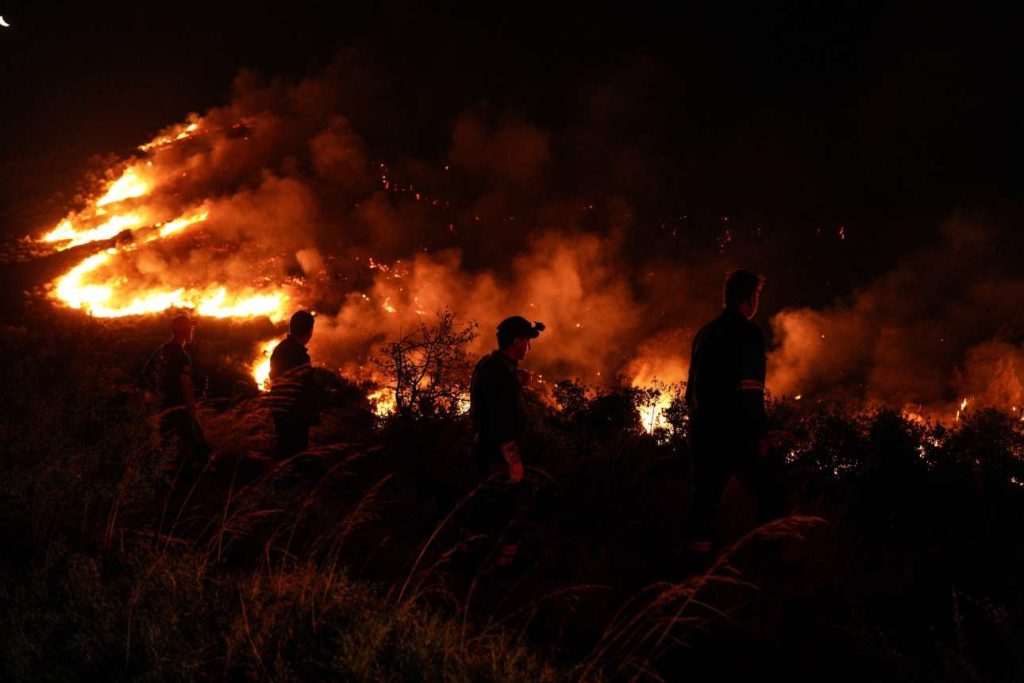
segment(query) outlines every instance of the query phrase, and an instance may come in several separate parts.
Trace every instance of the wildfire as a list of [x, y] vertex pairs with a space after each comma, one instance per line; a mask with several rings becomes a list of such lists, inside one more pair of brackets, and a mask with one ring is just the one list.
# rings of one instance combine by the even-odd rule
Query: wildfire
[[[274, 321], [283, 320], [290, 297], [284, 287], [229, 286], [217, 283], [197, 287], [186, 282], [179, 286], [146, 285], [137, 271], [119, 266], [119, 257], [138, 250], [144, 245], [177, 236], [190, 227], [208, 220], [211, 211], [204, 207], [198, 207], [163, 222], [168, 209], [148, 197], [155, 187], [143, 177], [151, 162], [139, 162], [128, 168], [106, 189], [105, 193], [80, 212], [70, 214], [38, 240], [60, 251], [113, 238], [127, 230], [132, 231], [133, 239], [88, 256], [53, 282], [52, 297], [65, 305], [97, 317], [118, 317], [159, 313], [171, 308], [190, 309], [203, 316], [222, 318], [267, 316]], [[129, 213], [109, 212], [107, 207], [129, 199], [136, 199]], [[194, 123], [177, 132], [174, 139], [190, 136], [199, 127]]]

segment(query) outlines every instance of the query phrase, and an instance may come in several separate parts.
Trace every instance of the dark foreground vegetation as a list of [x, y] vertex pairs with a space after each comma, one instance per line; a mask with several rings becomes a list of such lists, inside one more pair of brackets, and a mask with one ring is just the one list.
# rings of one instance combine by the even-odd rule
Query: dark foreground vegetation
[[468, 533], [467, 520], [490, 484], [476, 487], [467, 456], [470, 434], [466, 418], [442, 405], [412, 400], [392, 419], [376, 419], [363, 388], [324, 371], [320, 377], [326, 405], [310, 452], [285, 463], [272, 462], [268, 411], [244, 375], [256, 329], [204, 322], [195, 356], [207, 396], [200, 415], [214, 451], [208, 464], [181, 462], [159, 442], [150, 401], [136, 379], [146, 355], [163, 337], [163, 322], [100, 322], [40, 309], [0, 333], [0, 457], [4, 472], [0, 480], [0, 679], [192, 679], [502, 681], [739, 679], [948, 681], [1024, 679], [1024, 526], [1024, 426], [1014, 413], [971, 411], [952, 428], [916, 424], [891, 411], [856, 412], [823, 404], [774, 403], [772, 421], [795, 435], [784, 456], [793, 517], [755, 530], [753, 500], [737, 485], [727, 491], [722, 517], [723, 551], [709, 572], [692, 576], [681, 562], [679, 534], [688, 499], [685, 413], [676, 403], [669, 428], [651, 436], [642, 430], [636, 409], [651, 397], [623, 387], [595, 392], [567, 383], [553, 392], [561, 409], [534, 404], [525, 451], [531, 495], [522, 515], [527, 535], [511, 570], [494, 566], [495, 538]]

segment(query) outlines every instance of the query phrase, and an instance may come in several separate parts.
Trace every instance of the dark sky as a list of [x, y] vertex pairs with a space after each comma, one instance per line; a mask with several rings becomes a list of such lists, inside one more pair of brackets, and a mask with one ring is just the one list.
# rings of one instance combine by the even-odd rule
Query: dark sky
[[[90, 155], [128, 152], [160, 128], [227, 100], [232, 80], [243, 67], [290, 78], [312, 75], [345, 49], [360, 56], [395, 102], [407, 103], [417, 117], [366, 133], [379, 153], [437, 157], [445, 152], [454, 118], [468, 108], [486, 106], [555, 130], [572, 127], [588, 84], [611, 83], [611, 96], [643, 100], [643, 114], [619, 132], [674, 160], [650, 200], [653, 212], [733, 213], [764, 221], [859, 225], [888, 233], [898, 225], [905, 236], [898, 249], [930, 236], [940, 220], [954, 210], [1012, 206], [1020, 198], [1018, 169], [1023, 145], [1020, 42], [1010, 17], [966, 4], [867, 2], [701, 3], [671, 11], [629, 3], [558, 7], [559, 3], [459, 3], [462, 7], [392, 3], [282, 3], [268, 10], [252, 4], [139, 3], [127, 9], [99, 3], [56, 9], [37, 3], [25, 8], [4, 4], [2, 14], [12, 27], [0, 30], [0, 75], [4, 91], [0, 113], [0, 230], [24, 232], [62, 212]], [[649, 81], [631, 82], [637, 63], [659, 76]]]

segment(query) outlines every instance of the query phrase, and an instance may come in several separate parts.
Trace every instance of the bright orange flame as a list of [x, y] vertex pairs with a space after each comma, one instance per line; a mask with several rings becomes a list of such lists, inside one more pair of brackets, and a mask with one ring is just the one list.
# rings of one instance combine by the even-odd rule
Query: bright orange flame
[[128, 168], [118, 180], [112, 183], [105, 195], [97, 201], [96, 206], [101, 207], [109, 204], [144, 195], [148, 192], [150, 188], [149, 184], [139, 178], [134, 169]]
[[673, 352], [658, 349], [658, 352], [646, 354], [631, 365], [631, 387], [652, 392], [654, 397], [636, 407], [642, 428], [648, 433], [653, 434], [660, 430], [671, 430], [671, 425], [667, 418], [667, 412], [681, 388], [688, 375], [688, 361]]
[[283, 319], [289, 298], [282, 290], [266, 293], [251, 290], [229, 296], [225, 287], [213, 286], [203, 289], [149, 289], [137, 296], [115, 299], [116, 289], [125, 282], [123, 277], [114, 277], [102, 283], [89, 283], [87, 278], [109, 262], [119, 250], [112, 248], [87, 258], [57, 280], [54, 292], [55, 297], [71, 308], [83, 310], [96, 317], [107, 318], [156, 313], [172, 308], [194, 309], [201, 315], [218, 318], [266, 316], [276, 321]]
[[270, 356], [274, 348], [279, 340], [275, 338], [262, 342], [260, 353], [256, 360], [251, 367], [251, 373], [258, 387], [262, 391], [268, 391], [270, 388]]
[[44, 242], [65, 242], [57, 248], [62, 250], [92, 242], [109, 239], [116, 236], [124, 230], [137, 227], [142, 224], [142, 218], [134, 213], [129, 215], [116, 215], [97, 227], [81, 231], [76, 230], [72, 221], [67, 217], [51, 231], [40, 239]]
[[194, 122], [180, 129], [176, 135], [168, 135], [159, 137], [148, 143], [139, 146], [139, 150], [146, 151], [185, 139], [190, 138], [199, 128], [198, 124]]
[[653, 388], [658, 392], [656, 397], [653, 401], [638, 408], [642, 427], [647, 433], [651, 434], [660, 429], [670, 429], [671, 426], [666, 416], [667, 411], [672, 404], [673, 396], [671, 392], [663, 390], [659, 388]]
[[954, 421], [960, 421], [961, 417], [966, 410], [968, 403], [968, 398], [965, 397], [962, 401], [957, 411], [955, 416]]
[[192, 216], [179, 218], [163, 224], [160, 228], [159, 233], [159, 237], [165, 237], [182, 231], [186, 228], [195, 223], [205, 220], [208, 216], [208, 211], [203, 211]]
[[109, 262], [116, 249], [109, 250], [92, 255], [73, 268], [66, 274], [57, 280], [54, 294], [67, 305], [76, 309], [87, 308], [91, 303], [107, 301], [112, 293], [111, 288], [104, 285], [89, 285], [84, 282], [87, 275]]
[[396, 402], [394, 392], [390, 389], [384, 387], [370, 393], [367, 397], [370, 401], [376, 414], [380, 417], [384, 417], [394, 412], [396, 407]]
[[265, 294], [253, 294], [246, 296], [235, 296], [229, 302], [226, 288], [221, 287], [211, 292], [209, 291], [193, 299], [192, 304], [198, 311], [202, 315], [219, 318], [265, 316], [277, 320], [283, 317], [285, 303], [289, 299], [286, 295], [280, 292]]

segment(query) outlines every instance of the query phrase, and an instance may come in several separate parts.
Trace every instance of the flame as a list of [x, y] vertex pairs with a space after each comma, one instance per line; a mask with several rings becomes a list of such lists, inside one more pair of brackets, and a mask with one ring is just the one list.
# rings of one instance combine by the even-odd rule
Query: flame
[[76, 309], [86, 308], [90, 303], [103, 302], [108, 300], [112, 294], [111, 288], [103, 285], [90, 285], [85, 283], [85, 277], [110, 261], [111, 257], [117, 250], [112, 248], [88, 257], [56, 281], [55, 295], [67, 305]]
[[76, 229], [70, 218], [66, 218], [51, 231], [42, 237], [41, 241], [49, 243], [54, 242], [63, 242], [57, 250], [63, 250], [97, 241], [106, 240], [116, 236], [124, 230], [137, 227], [142, 224], [142, 218], [136, 214], [128, 215], [115, 215], [97, 227], [80, 231]]
[[672, 428], [666, 416], [667, 411], [672, 404], [673, 396], [671, 392], [655, 387], [648, 387], [657, 391], [657, 397], [651, 402], [638, 408], [642, 427], [647, 433], [652, 434], [659, 430], [666, 430]]
[[150, 186], [138, 176], [133, 168], [129, 168], [118, 180], [112, 183], [105, 195], [96, 202], [96, 206], [100, 207], [127, 199], [142, 196], [149, 192]]
[[182, 217], [163, 224], [160, 228], [159, 233], [160, 238], [166, 237], [180, 232], [191, 225], [206, 220], [209, 214], [209, 211], [203, 211], [188, 217]]
[[688, 376], [688, 361], [670, 348], [662, 346], [647, 350], [641, 349], [641, 353], [630, 366], [632, 387], [653, 393], [653, 399], [636, 406], [642, 428], [651, 435], [658, 431], [671, 429], [671, 425], [666, 417], [668, 409]]
[[370, 393], [367, 397], [370, 401], [375, 413], [380, 417], [384, 417], [393, 413], [396, 407], [396, 402], [394, 393], [391, 389], [385, 388], [381, 388]]
[[[165, 222], [167, 208], [148, 196], [154, 188], [142, 177], [152, 162], [134, 164], [108, 187], [105, 193], [80, 212], [70, 214], [38, 240], [60, 251], [113, 238], [127, 230], [132, 231], [133, 239], [88, 256], [54, 281], [51, 296], [62, 304], [97, 317], [108, 318], [159, 313], [172, 308], [191, 309], [201, 316], [224, 318], [265, 316], [276, 322], [284, 319], [290, 298], [284, 286], [231, 286], [217, 282], [197, 288], [184, 281], [181, 286], [148, 285], [139, 281], [137, 271], [119, 268], [118, 256], [135, 251], [148, 244], [177, 236], [190, 227], [210, 218], [210, 210], [204, 206], [195, 207]], [[130, 213], [109, 212], [104, 206], [139, 197], [147, 197], [144, 201], [135, 202]], [[192, 134], [199, 126], [193, 124], [178, 132], [175, 139]]]
[[278, 320], [282, 318], [287, 296], [279, 292], [267, 294], [253, 294], [246, 296], [236, 296], [229, 302], [226, 288], [220, 287], [214, 291], [203, 294], [193, 299], [189, 299], [186, 293], [184, 297], [188, 304], [179, 307], [186, 307], [195, 308], [200, 315], [218, 318], [266, 316]]
[[116, 299], [117, 288], [124, 283], [124, 277], [113, 277], [102, 283], [88, 282], [88, 277], [110, 262], [120, 249], [110, 248], [87, 258], [58, 279], [54, 291], [54, 297], [73, 309], [83, 310], [96, 317], [109, 318], [158, 313], [171, 308], [194, 309], [201, 315], [218, 318], [266, 316], [275, 321], [283, 319], [289, 297], [282, 291], [267, 293], [248, 291], [229, 296], [226, 287], [216, 285], [203, 289], [178, 288], [174, 289], [151, 288], [133, 297]]
[[261, 392], [270, 390], [270, 356], [278, 341], [276, 338], [261, 342], [261, 350], [251, 368], [251, 374]]
[[186, 126], [177, 128], [177, 134], [161, 136], [148, 143], [138, 146], [141, 151], [147, 151], [173, 143], [182, 140], [190, 138], [199, 128], [198, 124], [194, 122]]
[[954, 421], [960, 421], [961, 417], [964, 413], [968, 405], [968, 398], [965, 397], [960, 404], [955, 416]]

